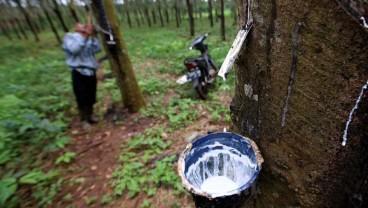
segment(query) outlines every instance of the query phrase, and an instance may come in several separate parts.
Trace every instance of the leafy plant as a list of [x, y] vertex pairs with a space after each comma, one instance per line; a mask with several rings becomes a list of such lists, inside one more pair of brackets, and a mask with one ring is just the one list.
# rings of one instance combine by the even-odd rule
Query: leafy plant
[[61, 156], [56, 159], [55, 164], [59, 164], [63, 162], [64, 163], [69, 163], [75, 158], [76, 154], [75, 152], [71, 152], [69, 151], [65, 153]]

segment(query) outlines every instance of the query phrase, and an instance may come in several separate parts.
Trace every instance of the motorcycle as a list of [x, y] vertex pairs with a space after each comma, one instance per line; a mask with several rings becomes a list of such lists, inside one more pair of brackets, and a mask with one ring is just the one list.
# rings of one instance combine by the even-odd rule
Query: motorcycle
[[198, 57], [189, 58], [185, 59], [184, 64], [187, 70], [187, 73], [178, 79], [177, 82], [179, 84], [183, 84], [191, 81], [193, 87], [197, 92], [201, 99], [206, 99], [208, 95], [208, 88], [215, 80], [218, 69], [208, 52], [208, 45], [204, 44], [204, 40], [208, 37], [208, 34], [205, 34], [197, 38], [190, 44], [189, 50], [198, 50], [202, 54]]

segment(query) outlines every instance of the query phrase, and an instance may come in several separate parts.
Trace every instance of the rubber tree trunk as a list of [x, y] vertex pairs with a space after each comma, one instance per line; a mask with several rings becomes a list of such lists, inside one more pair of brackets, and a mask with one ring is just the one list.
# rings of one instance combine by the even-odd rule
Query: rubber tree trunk
[[79, 22], [80, 22], [80, 20], [78, 16], [77, 12], [75, 8], [74, 0], [72, 0], [70, 1], [68, 6], [71, 14], [73, 18], [76, 23]]
[[13, 31], [16, 35], [19, 40], [22, 40], [22, 38], [19, 31], [18, 30], [17, 24], [16, 23], [13, 17], [12, 19], [8, 18], [8, 19], [9, 23], [12, 25]]
[[138, 26], [139, 28], [141, 24], [140, 23], [139, 13], [138, 13], [136, 9], [134, 10], [135, 16], [135, 18]]
[[40, 41], [39, 40], [39, 38], [36, 30], [34, 26], [33, 22], [30, 17], [28, 13], [25, 9], [26, 8], [23, 8], [20, 2], [20, 0], [15, 0], [15, 2], [23, 15], [24, 16], [26, 21], [34, 36], [36, 42]]
[[24, 39], [28, 40], [28, 36], [24, 28], [23, 27], [23, 26], [20, 20], [16, 17], [15, 16], [14, 20], [16, 23], [20, 31], [24, 38]]
[[159, 0], [157, 0], [157, 5], [160, 21], [161, 27], [164, 27], [164, 22], [162, 13], [161, 4]]
[[[354, 106], [368, 75], [367, 61], [368, 57], [368, 32], [360, 24], [356, 16], [347, 14], [334, 0], [287, 0], [281, 1], [272, 0], [268, 1], [258, 1], [252, 5], [254, 24], [246, 42], [247, 46], [242, 48], [235, 65], [236, 85], [235, 94], [230, 106], [233, 125], [235, 131], [253, 138], [260, 148], [265, 161], [263, 171], [259, 181], [260, 193], [255, 202], [255, 207], [288, 207], [292, 206], [311, 207], [368, 207], [367, 191], [368, 175], [367, 138], [364, 139], [364, 133], [368, 132], [368, 98], [366, 93], [353, 117], [348, 133], [348, 144], [344, 147], [341, 143], [345, 128], [350, 112]], [[240, 27], [244, 26], [246, 19], [246, 1], [239, 1]]]
[[57, 1], [56, 0], [52, 0], [54, 7], [53, 9], [56, 15], [59, 20], [64, 32], [69, 32], [69, 30], [66, 24], [66, 22], [65, 22], [60, 9]]
[[149, 27], [153, 26], [151, 25], [151, 21], [148, 8], [146, 5], [144, 8], [144, 13]]
[[174, 7], [175, 15], [176, 25], [178, 29], [180, 26], [180, 19], [179, 15], [180, 17], [179, 10], [177, 0], [175, 0]]
[[220, 0], [220, 12], [221, 18], [220, 16], [221, 26], [220, 28], [221, 32], [222, 40], [224, 41], [226, 40], [225, 29], [225, 22], [224, 7], [224, 0]]
[[170, 19], [169, 15], [168, 6], [167, 0], [164, 0], [164, 14], [166, 19], [166, 23], [169, 24]]
[[153, 24], [156, 25], [157, 21], [156, 20], [156, 14], [154, 9], [152, 10], [151, 11], [151, 12], [153, 20]]
[[187, 7], [189, 20], [189, 26], [190, 36], [194, 36], [195, 32], [194, 20], [193, 13], [193, 9], [192, 0], [186, 0]]
[[0, 26], [2, 31], [4, 35], [5, 36], [10, 40], [12, 40], [12, 38], [10, 34], [9, 33], [9, 32], [4, 23], [4, 21], [0, 21]]
[[208, 18], [210, 22], [210, 26], [213, 27], [214, 25], [213, 21], [212, 8], [212, 0], [209, 0], [207, 1], [208, 5]]
[[232, 3], [232, 11], [233, 21], [233, 25], [236, 25], [237, 23], [238, 15], [237, 8], [238, 8], [237, 4], [237, 0], [233, 0]]
[[129, 1], [125, 1], [124, 7], [123, 7], [125, 11], [126, 15], [129, 28], [132, 28], [132, 26], [130, 14], [130, 5], [129, 7], [130, 2]]
[[51, 29], [55, 36], [58, 42], [60, 43], [62, 42], [57, 30], [51, 18], [49, 13], [45, 7], [43, 6], [42, 5], [42, 10], [43, 10], [49, 24], [51, 28]]
[[112, 70], [116, 78], [117, 84], [120, 90], [121, 96], [125, 107], [131, 112], [136, 112], [145, 105], [143, 97], [134, 74], [133, 68], [126, 49], [125, 44], [119, 29], [118, 23], [116, 18], [113, 4], [112, 0], [94, 0], [92, 3], [93, 8], [97, 21], [101, 27], [108, 31], [110, 30], [114, 38], [115, 44], [109, 46], [106, 42], [110, 41], [109, 35], [103, 35], [103, 42], [110, 64]]

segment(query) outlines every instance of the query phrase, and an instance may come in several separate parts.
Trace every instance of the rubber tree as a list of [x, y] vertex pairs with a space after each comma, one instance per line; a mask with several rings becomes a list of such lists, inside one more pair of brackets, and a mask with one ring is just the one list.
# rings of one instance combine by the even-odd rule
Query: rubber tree
[[160, 23], [161, 27], [164, 27], [164, 22], [162, 13], [161, 2], [158, 0], [157, 1], [157, 7], [160, 20]]
[[61, 43], [61, 39], [56, 28], [52, 19], [49, 12], [46, 7], [43, 1], [40, 1], [40, 5], [45, 15], [50, 26], [53, 33], [54, 33], [55, 37], [59, 43]]
[[60, 22], [61, 25], [64, 32], [69, 32], [68, 26], [67, 26], [62, 14], [62, 13], [59, 7], [59, 2], [58, 4], [57, 0], [51, 0], [53, 4], [53, 10], [55, 13], [57, 17]]
[[193, 36], [194, 36], [195, 32], [195, 26], [193, 14], [193, 5], [192, 0], [186, 0], [188, 14], [189, 20], [189, 27], [190, 35]]
[[124, 11], [122, 12], [125, 12], [127, 19], [128, 24], [131, 29], [132, 27], [132, 26], [130, 14], [130, 4], [129, 0], [127, 0], [124, 2], [123, 9]]
[[34, 35], [35, 41], [38, 42], [39, 40], [39, 38], [35, 27], [33, 23], [33, 21], [30, 16], [26, 10], [22, 5], [20, 1], [21, 0], [14, 0], [14, 1], [17, 5], [17, 6], [23, 15], [28, 25], [31, 30], [33, 35]]
[[177, 29], [178, 28], [180, 27], [180, 16], [179, 11], [178, 0], [174, 0], [174, 4], [173, 8], [175, 13], [175, 17]]
[[224, 41], [226, 40], [225, 29], [225, 22], [224, 7], [224, 0], [220, 0], [220, 21], [221, 23], [220, 30], [223, 42]]
[[208, 18], [210, 22], [210, 26], [213, 27], [214, 25], [213, 21], [212, 8], [212, 0], [207, 0], [208, 6]]
[[73, 18], [76, 23], [81, 21], [80, 20], [80, 19], [77, 12], [75, 8], [75, 5], [74, 0], [70, 0], [69, 5], [68, 3], [68, 7]]
[[[4, 9], [5, 8], [7, 7], [9, 9], [7, 13], [7, 16], [11, 16], [13, 18], [11, 19], [13, 27], [16, 27], [19, 31], [21, 35], [22, 35], [24, 39], [28, 40], [28, 37], [26, 33], [25, 29], [24, 29], [22, 24], [18, 17], [19, 16], [19, 12], [18, 9], [12, 6], [9, 0], [5, 0], [7, 1], [3, 2], [4, 5], [2, 5]], [[5, 13], [4, 11], [3, 13]]]
[[[251, 9], [254, 20], [253, 27], [246, 40], [235, 63], [235, 75], [236, 79], [235, 94], [230, 105], [233, 130], [254, 139], [260, 148], [265, 161], [259, 181], [260, 193], [255, 200], [254, 207], [368, 207], [368, 201], [368, 165], [367, 137], [368, 127], [368, 97], [362, 87], [367, 81], [368, 70], [367, 66], [368, 56], [368, 31], [358, 22], [364, 10], [347, 0], [287, 0], [281, 1], [271, 0], [252, 2]], [[239, 2], [239, 28], [243, 27], [247, 20], [246, 0]], [[360, 94], [362, 98], [355, 113], [351, 113]], [[348, 140], [346, 146], [341, 145], [346, 130]], [[352, 118], [349, 126], [347, 122], [351, 114]]]
[[[132, 64], [129, 58], [125, 43], [119, 29], [118, 22], [115, 13], [114, 6], [112, 0], [93, 0], [92, 5], [93, 11], [98, 23], [104, 30], [109, 32], [111, 35], [108, 34], [103, 35], [102, 41], [107, 55], [110, 63], [111, 68], [116, 79], [124, 105], [130, 112], [136, 112], [145, 105], [144, 99], [140, 89], [134, 73]], [[110, 39], [112, 34], [113, 39], [113, 40]]]

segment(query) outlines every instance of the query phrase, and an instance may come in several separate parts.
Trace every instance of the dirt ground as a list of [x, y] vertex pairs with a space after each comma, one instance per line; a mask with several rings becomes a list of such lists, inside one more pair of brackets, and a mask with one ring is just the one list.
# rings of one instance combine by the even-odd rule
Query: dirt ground
[[[68, 146], [68, 150], [77, 154], [73, 163], [65, 165], [66, 171], [63, 188], [55, 198], [53, 207], [74, 207], [78, 208], [87, 207], [118, 207], [131, 208], [140, 207], [144, 200], [150, 199], [150, 207], [170, 208], [168, 207], [195, 207], [191, 196], [187, 193], [178, 196], [172, 193], [172, 190], [164, 187], [160, 187], [155, 195], [149, 198], [143, 194], [139, 194], [131, 199], [126, 194], [120, 197], [114, 199], [107, 205], [103, 205], [99, 202], [102, 196], [109, 194], [114, 195], [110, 182], [111, 174], [119, 162], [119, 156], [121, 153], [121, 143], [130, 139], [133, 135], [143, 133], [145, 129], [155, 126], [162, 126], [164, 121], [153, 118], [140, 117], [139, 114], [130, 113], [126, 111], [115, 111], [105, 116], [105, 119], [93, 127], [89, 130], [83, 130], [80, 125], [77, 117], [72, 121], [68, 133], [72, 140], [71, 144]], [[222, 131], [224, 128], [228, 128], [228, 124], [214, 124], [209, 121], [209, 113], [200, 107], [200, 117], [185, 128], [185, 131], [181, 130], [175, 131], [166, 135], [171, 139], [172, 143], [171, 147], [163, 153], [165, 155], [176, 154], [180, 153], [191, 140], [199, 136], [212, 132]], [[221, 99], [224, 103], [230, 101], [230, 96], [222, 96]], [[119, 118], [118, 125], [110, 118]], [[96, 200], [88, 205], [87, 201]], [[66, 201], [67, 194], [69, 196]]]

